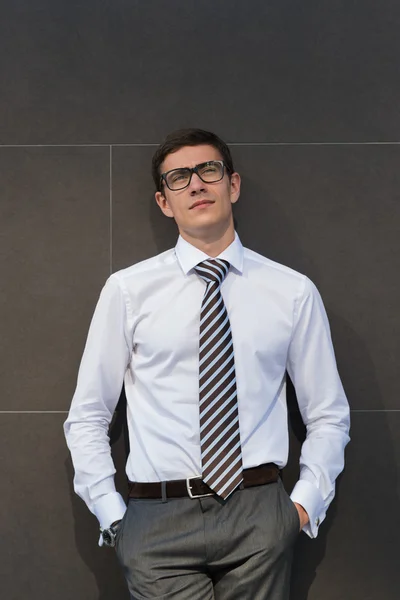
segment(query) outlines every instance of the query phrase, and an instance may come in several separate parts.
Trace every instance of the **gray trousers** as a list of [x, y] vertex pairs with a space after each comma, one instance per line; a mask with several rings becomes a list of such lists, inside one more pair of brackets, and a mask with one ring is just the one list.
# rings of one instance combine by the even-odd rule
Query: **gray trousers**
[[182, 498], [163, 500], [144, 500], [130, 499], [117, 539], [116, 550], [133, 600], [156, 599], [197, 600], [289, 600], [290, 571], [293, 547], [299, 531], [300, 524], [296, 508], [279, 480], [279, 482], [236, 491], [224, 502], [213, 496], [199, 499]]

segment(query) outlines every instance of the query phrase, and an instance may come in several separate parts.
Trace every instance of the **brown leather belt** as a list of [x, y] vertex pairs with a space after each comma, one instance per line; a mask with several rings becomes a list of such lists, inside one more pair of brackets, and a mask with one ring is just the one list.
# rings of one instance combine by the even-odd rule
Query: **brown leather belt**
[[[129, 482], [129, 497], [139, 499], [150, 499], [173, 498], [189, 496], [191, 498], [198, 498], [215, 495], [207, 484], [202, 481], [201, 477], [193, 477], [187, 479], [162, 482]], [[272, 462], [255, 467], [243, 470], [243, 481], [238, 489], [263, 485], [276, 482], [279, 477], [281, 472], [278, 466]]]

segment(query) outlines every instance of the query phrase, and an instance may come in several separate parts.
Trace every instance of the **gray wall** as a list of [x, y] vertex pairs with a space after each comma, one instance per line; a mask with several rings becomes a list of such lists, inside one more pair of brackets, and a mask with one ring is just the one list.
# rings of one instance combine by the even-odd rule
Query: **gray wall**
[[[173, 128], [192, 125], [214, 130], [231, 144], [238, 171], [243, 175], [243, 193], [235, 215], [243, 244], [309, 275], [319, 287], [329, 313], [339, 366], [352, 407], [352, 440], [335, 501], [316, 541], [299, 536], [293, 575], [292, 600], [397, 600], [400, 586], [398, 541], [399, 525], [400, 404], [398, 399], [400, 230], [400, 114], [399, 109], [400, 5], [398, 0], [229, 1], [39, 0], [2, 0], [0, 27], [0, 239], [2, 332], [1, 336], [0, 457], [1, 586], [3, 599], [106, 600], [128, 598], [114, 553], [97, 547], [97, 523], [72, 490], [72, 471], [62, 432], [91, 315], [100, 290], [109, 273], [174, 245], [175, 227], [157, 211], [153, 201], [149, 164], [155, 145]], [[291, 393], [292, 457], [284, 480], [289, 489], [296, 477], [299, 447], [303, 432]], [[124, 440], [115, 424], [113, 451], [121, 472], [118, 486], [123, 490]]]

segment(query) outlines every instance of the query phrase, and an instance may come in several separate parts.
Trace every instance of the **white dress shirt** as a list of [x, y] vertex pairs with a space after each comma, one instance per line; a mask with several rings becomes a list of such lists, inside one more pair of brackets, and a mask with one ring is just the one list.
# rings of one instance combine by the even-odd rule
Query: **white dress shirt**
[[[193, 270], [194, 266], [209, 257], [179, 237], [176, 247], [111, 275], [101, 293], [91, 324], [79, 372], [77, 386], [64, 430], [75, 468], [74, 487], [104, 528], [123, 516], [127, 506], [114, 485], [115, 468], [110, 453], [108, 430], [124, 381], [126, 394], [130, 452], [126, 466], [128, 480], [142, 482], [166, 481], [201, 475], [199, 424], [199, 318], [205, 283]], [[307, 436], [301, 451], [299, 479], [290, 497], [305, 508], [311, 521], [303, 528], [310, 537], [315, 537], [335, 492], [335, 479], [344, 467], [344, 449], [349, 439], [349, 408], [337, 370], [327, 317], [318, 290], [307, 277], [243, 247], [236, 233], [234, 242], [217, 257], [229, 261], [231, 267], [221, 289], [230, 320], [234, 347], [243, 466], [247, 468], [270, 462], [284, 468], [288, 459], [288, 435], [286, 393], [286, 370], [293, 381], [302, 417], [307, 429]]]

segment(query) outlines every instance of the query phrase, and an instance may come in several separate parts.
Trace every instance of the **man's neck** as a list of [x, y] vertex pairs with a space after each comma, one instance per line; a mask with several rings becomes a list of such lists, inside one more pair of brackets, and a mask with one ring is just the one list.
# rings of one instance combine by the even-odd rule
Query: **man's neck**
[[221, 254], [235, 239], [235, 231], [233, 225], [227, 228], [224, 232], [214, 235], [211, 233], [207, 236], [198, 237], [191, 235], [184, 231], [180, 231], [180, 234], [183, 239], [209, 256], [213, 258]]

